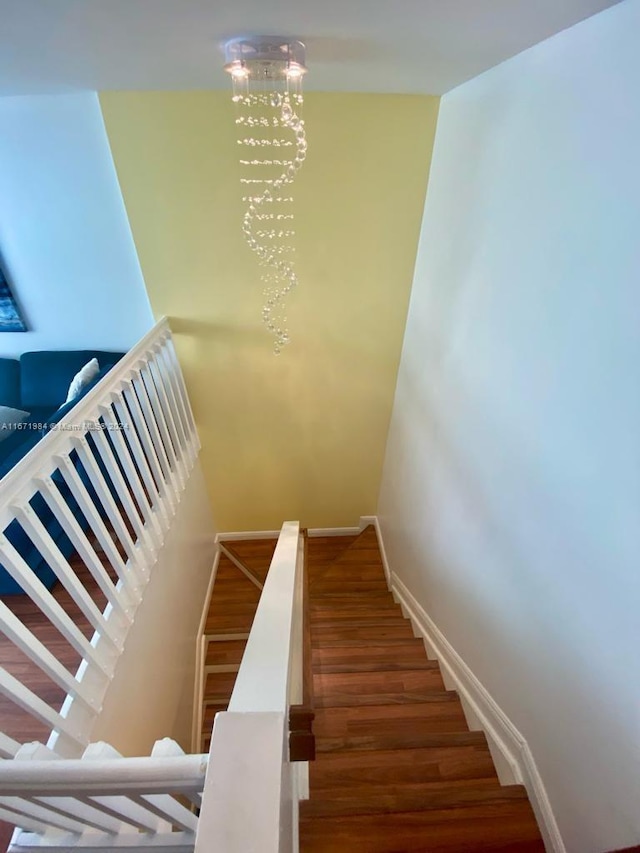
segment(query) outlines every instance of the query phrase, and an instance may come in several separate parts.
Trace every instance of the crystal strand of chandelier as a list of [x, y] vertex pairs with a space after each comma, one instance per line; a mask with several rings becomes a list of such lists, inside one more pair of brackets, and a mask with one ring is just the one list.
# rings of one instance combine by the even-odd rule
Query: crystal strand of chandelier
[[[270, 185], [260, 193], [248, 197], [249, 203], [243, 219], [243, 231], [246, 242], [267, 269], [262, 275], [266, 300], [262, 310], [262, 319], [270, 333], [274, 336], [274, 353], [278, 355], [290, 339], [284, 315], [285, 299], [298, 282], [293, 259], [284, 257], [286, 246], [276, 243], [279, 238], [292, 236], [294, 232], [290, 230], [268, 232], [255, 226], [256, 221], [268, 217], [263, 213], [265, 205], [291, 200], [280, 196], [282, 190], [293, 182], [306, 157], [307, 145], [304, 124], [292, 107], [290, 93], [275, 93], [270, 96], [271, 106], [280, 108], [279, 124], [294, 132], [296, 154], [278, 177], [272, 180], [249, 179], [245, 181], [257, 184], [264, 183]], [[242, 140], [250, 145], [258, 146], [262, 140]], [[293, 219], [293, 214], [278, 214], [276, 218]], [[251, 94], [245, 100], [247, 107], [252, 103]], [[302, 95], [296, 95], [297, 102], [302, 104]], [[271, 165], [281, 164], [281, 160], [270, 161]]]

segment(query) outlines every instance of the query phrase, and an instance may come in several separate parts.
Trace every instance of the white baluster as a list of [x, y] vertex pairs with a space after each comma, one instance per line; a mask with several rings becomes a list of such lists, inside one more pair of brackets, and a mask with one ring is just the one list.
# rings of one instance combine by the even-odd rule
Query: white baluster
[[113, 626], [109, 624], [81, 583], [65, 557], [32, 507], [28, 503], [21, 506], [12, 507], [16, 518], [29, 536], [74, 601], [93, 627], [103, 636], [107, 638], [117, 648], [121, 651], [122, 643]]
[[118, 496], [119, 501], [131, 527], [135, 533], [138, 542], [146, 558], [141, 562], [141, 567], [146, 576], [155, 559], [155, 550], [152, 540], [143, 523], [140, 515], [129, 490], [129, 486], [122, 474], [114, 453], [102, 430], [98, 430], [92, 433], [94, 443]]
[[158, 357], [157, 353], [158, 347], [153, 347], [154, 357], [149, 362], [149, 368], [154, 380], [159, 402], [165, 419], [170, 438], [171, 444], [174, 449], [175, 457], [183, 488], [187, 478], [187, 471], [185, 463], [183, 447], [180, 441], [173, 416], [172, 409], [167, 394], [167, 390], [165, 386], [165, 379], [158, 361]]
[[168, 422], [158, 394], [154, 373], [151, 368], [152, 357], [150, 357], [141, 373], [158, 428], [161, 435], [163, 447], [168, 459], [174, 481], [178, 494], [184, 489], [185, 481], [184, 473], [178, 462], [177, 452], [169, 435]]
[[146, 422], [157, 458], [164, 477], [164, 481], [168, 488], [174, 510], [180, 500], [180, 489], [170, 463], [160, 431], [158, 423], [143, 376], [146, 366], [146, 361], [133, 381], [133, 387]]
[[168, 528], [175, 510], [172, 493], [166, 482], [153, 444], [148, 426], [141, 409], [132, 379], [124, 386], [123, 395], [135, 427], [135, 435], [139, 448], [136, 453], [142, 453], [149, 473], [144, 475], [151, 478], [156, 504], [162, 516], [164, 528]]
[[3, 567], [20, 586], [70, 644], [81, 656], [96, 666], [109, 678], [113, 671], [114, 656], [94, 648], [45, 586], [35, 574], [22, 557], [4, 535], [0, 535], [0, 561]]
[[118, 616], [130, 625], [132, 609], [125, 606], [120, 595], [85, 533], [51, 478], [47, 477], [36, 481], [40, 487], [40, 492], [87, 567], [92, 576]]
[[[118, 539], [122, 544], [130, 562], [130, 571], [133, 575], [132, 585], [139, 588], [146, 577], [146, 558], [141, 547], [136, 546], [105, 478], [92, 451], [84, 438], [73, 438], [73, 443], [83, 467], [100, 501]], [[109, 541], [110, 535], [101, 521], [96, 518], [95, 506], [73, 466], [68, 463], [62, 473], [83, 510], [90, 513], [93, 519], [93, 530], [100, 536], [99, 540], [115, 568], [123, 562], [122, 561], [116, 544]], [[127, 576], [127, 570], [122, 563], [123, 574], [119, 576], [124, 580]], [[136, 590], [136, 598], [140, 599], [140, 592]]]
[[[136, 496], [148, 522], [152, 525], [157, 539], [158, 545], [162, 544], [164, 533], [169, 523], [169, 517], [164, 511], [164, 505], [159, 496], [160, 492], [150, 469], [149, 464], [138, 435], [137, 426], [129, 410], [123, 395], [113, 395], [112, 400], [116, 414], [122, 424], [128, 424], [129, 428], [126, 432], [126, 442], [129, 452], [135, 462], [133, 473], [139, 483], [136, 470], [142, 479], [144, 487], [140, 484], [137, 488]], [[118, 432], [119, 437], [124, 441], [123, 437]]]

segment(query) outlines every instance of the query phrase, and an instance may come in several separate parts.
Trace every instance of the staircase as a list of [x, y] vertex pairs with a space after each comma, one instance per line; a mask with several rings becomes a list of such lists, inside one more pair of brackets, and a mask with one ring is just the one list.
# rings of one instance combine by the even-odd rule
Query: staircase
[[411, 851], [439, 853], [486, 853], [493, 851], [532, 853], [545, 850], [525, 789], [518, 785], [500, 786], [484, 734], [469, 731], [457, 693], [445, 689], [437, 661], [428, 661], [422, 641], [414, 637], [410, 622], [404, 618], [387, 587], [374, 528], [368, 527], [356, 538], [310, 538], [308, 560], [317, 760], [310, 764], [310, 801], [300, 803], [300, 848], [303, 853], [385, 853]]

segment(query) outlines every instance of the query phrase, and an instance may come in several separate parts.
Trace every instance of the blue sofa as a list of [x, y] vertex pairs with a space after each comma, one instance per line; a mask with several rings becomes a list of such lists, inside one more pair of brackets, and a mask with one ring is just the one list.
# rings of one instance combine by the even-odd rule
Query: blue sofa
[[[25, 353], [18, 359], [0, 358], [0, 404], [30, 412], [20, 429], [16, 429], [0, 443], [0, 478], [4, 477], [81, 398], [92, 389], [124, 354], [117, 352], [81, 350], [77, 351], [46, 351]], [[5, 531], [6, 536], [44, 584], [50, 589], [56, 581], [55, 574], [17, 522], [13, 522]], [[32, 501], [33, 508], [62, 552], [68, 557], [75, 549], [40, 495], [36, 495]], [[75, 374], [92, 358], [97, 358], [100, 370], [96, 378], [85, 387], [75, 399], [65, 404], [68, 388]], [[18, 594], [24, 592], [0, 564], [0, 595]], [[87, 523], [59, 474], [54, 478], [73, 512], [85, 529]], [[43, 428], [31, 428], [41, 423]]]

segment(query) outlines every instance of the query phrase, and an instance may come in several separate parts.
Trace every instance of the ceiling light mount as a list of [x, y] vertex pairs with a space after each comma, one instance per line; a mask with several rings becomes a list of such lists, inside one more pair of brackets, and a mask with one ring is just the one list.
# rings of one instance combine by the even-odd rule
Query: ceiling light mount
[[301, 41], [281, 36], [259, 36], [248, 38], [235, 38], [225, 43], [225, 69], [235, 79], [239, 80], [251, 78], [255, 80], [275, 81], [281, 79], [296, 79], [302, 77], [307, 71], [305, 63], [305, 46]]

